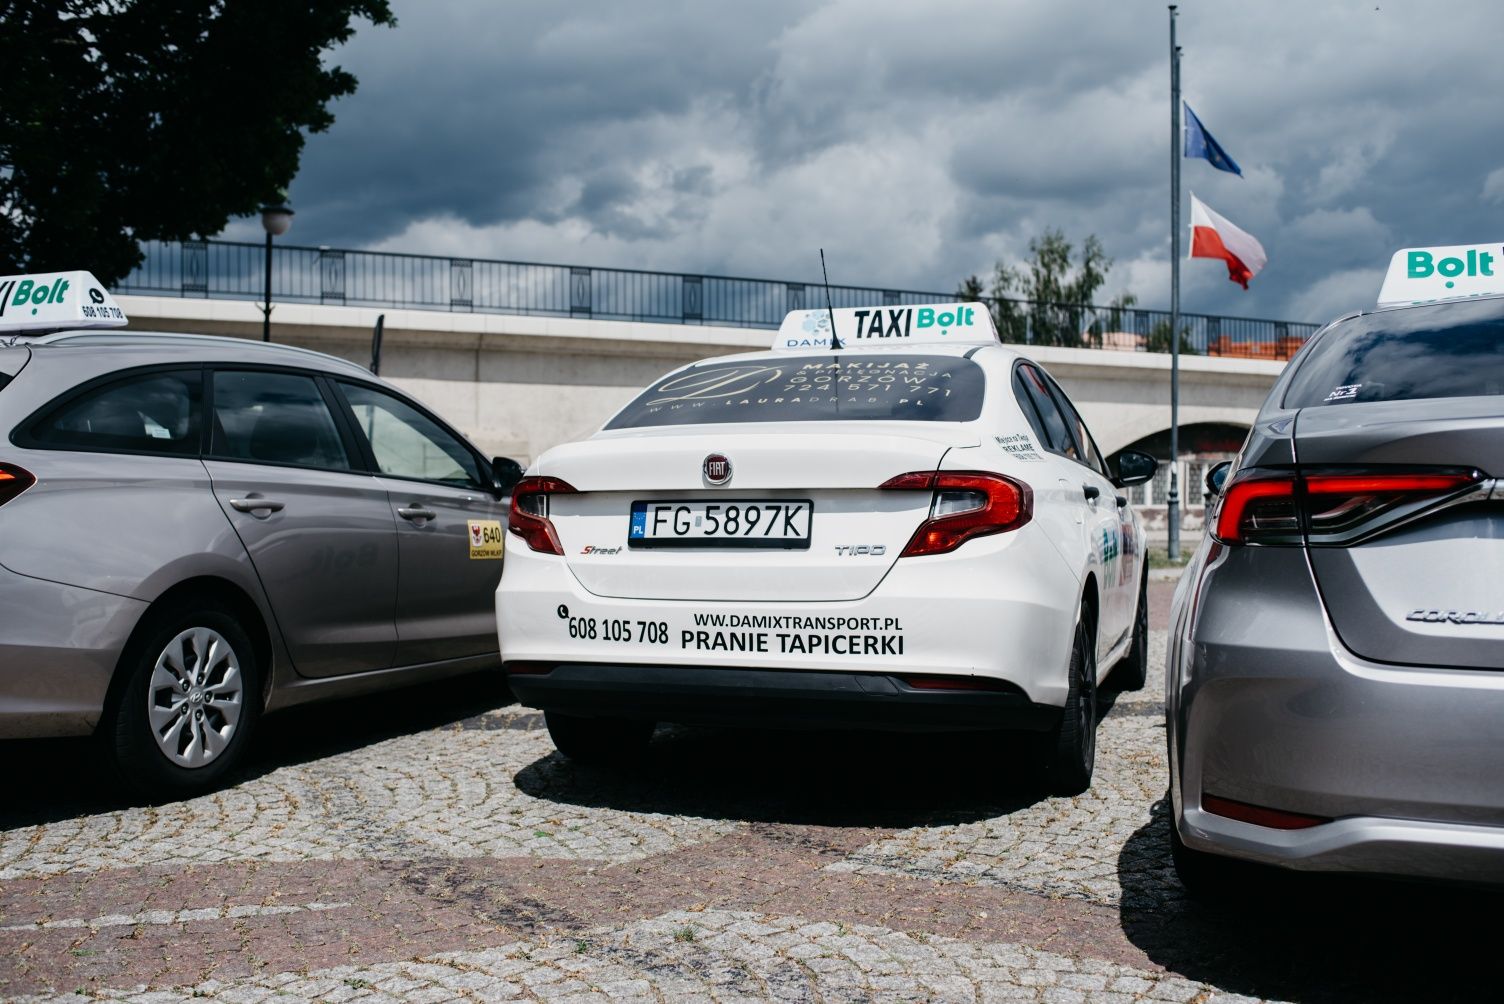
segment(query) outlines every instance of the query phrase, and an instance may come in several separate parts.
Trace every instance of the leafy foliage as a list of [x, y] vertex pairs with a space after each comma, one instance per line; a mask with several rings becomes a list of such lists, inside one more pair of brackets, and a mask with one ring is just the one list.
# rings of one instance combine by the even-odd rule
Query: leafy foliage
[[958, 299], [971, 300], [989, 299], [997, 330], [1004, 341], [1078, 346], [1100, 343], [1104, 325], [1115, 329], [1120, 313], [1137, 302], [1131, 294], [1122, 294], [1110, 304], [1108, 319], [1101, 318], [1090, 304], [1105, 282], [1112, 263], [1096, 235], [1089, 235], [1082, 244], [1079, 265], [1073, 265], [1074, 248], [1059, 229], [1049, 229], [1029, 243], [1030, 260], [1021, 268], [997, 262], [990, 287], [984, 295], [982, 281], [974, 275], [963, 280], [957, 291]]
[[307, 133], [323, 132], [334, 122], [328, 103], [355, 90], [357, 80], [343, 68], [324, 65], [323, 52], [351, 37], [355, 18], [383, 26], [396, 23], [385, 0], [45, 0], [0, 0], [0, 223], [0, 272], [88, 267], [106, 284], [121, 280], [141, 259], [138, 241], [180, 239], [216, 233], [234, 216], [249, 214], [292, 182]]

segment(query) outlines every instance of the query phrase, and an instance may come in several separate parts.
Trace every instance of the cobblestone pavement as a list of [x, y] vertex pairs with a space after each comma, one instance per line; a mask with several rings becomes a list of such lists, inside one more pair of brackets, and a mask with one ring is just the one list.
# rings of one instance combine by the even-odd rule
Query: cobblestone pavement
[[[236, 784], [212, 796], [161, 806], [133, 804], [95, 782], [83, 743], [7, 744], [0, 841], [0, 996], [29, 1000], [424, 1001], [470, 1000], [1169, 1001], [1497, 998], [1492, 969], [1499, 898], [1481, 893], [1264, 877], [1244, 900], [1215, 909], [1186, 902], [1167, 859], [1161, 679], [1157, 675], [1141, 693], [1106, 694], [1094, 788], [1078, 798], [1045, 797], [1030, 780], [1023, 747], [987, 737], [905, 737], [661, 728], [644, 763], [612, 769], [580, 769], [555, 754], [538, 714], [507, 704], [495, 681], [459, 682], [340, 705], [342, 716], [299, 710], [266, 719], [253, 766]], [[1160, 620], [1170, 584], [1155, 584], [1154, 611]], [[1154, 632], [1154, 667], [1163, 665], [1164, 632]]]

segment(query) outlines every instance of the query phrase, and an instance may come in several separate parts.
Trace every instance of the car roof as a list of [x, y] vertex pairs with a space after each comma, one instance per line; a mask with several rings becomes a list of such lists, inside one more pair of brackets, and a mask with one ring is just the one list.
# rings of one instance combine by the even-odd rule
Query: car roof
[[367, 369], [346, 359], [296, 346], [255, 341], [240, 337], [129, 330], [79, 330], [53, 333], [39, 338], [23, 340], [20, 345], [47, 353], [77, 349], [119, 349], [146, 362], [159, 361], [202, 361], [275, 364], [321, 369], [369, 379], [371, 375]]

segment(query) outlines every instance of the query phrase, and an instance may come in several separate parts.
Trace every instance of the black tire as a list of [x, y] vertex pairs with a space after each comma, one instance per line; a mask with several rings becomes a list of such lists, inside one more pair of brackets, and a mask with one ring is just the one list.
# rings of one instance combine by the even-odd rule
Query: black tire
[[[122, 681], [101, 721], [98, 737], [105, 757], [125, 785], [150, 798], [167, 800], [189, 797], [214, 789], [241, 764], [261, 714], [264, 675], [249, 637], [231, 612], [217, 605], [199, 604], [155, 611], [123, 655], [119, 669]], [[185, 731], [191, 732], [196, 725], [203, 736], [207, 725], [227, 723], [225, 700], [236, 694], [237, 715], [223, 737], [216, 731], [217, 751], [201, 766], [185, 766], [173, 761], [153, 734], [149, 705], [164, 691], [153, 688], [153, 674], [167, 647], [184, 633], [200, 629], [213, 632], [229, 646], [234, 662], [220, 650], [205, 671], [204, 685], [192, 704], [184, 703]], [[180, 662], [200, 664], [196, 656], [182, 657], [192, 646], [178, 645]], [[231, 664], [238, 675], [237, 685], [226, 686]], [[198, 722], [187, 721], [196, 714]]]
[[637, 719], [579, 717], [546, 710], [545, 719], [550, 736], [559, 752], [570, 759], [583, 764], [606, 764], [641, 754], [645, 749], [654, 731], [655, 723]]
[[1137, 691], [1143, 688], [1147, 680], [1149, 665], [1149, 637], [1147, 583], [1147, 567], [1139, 591], [1131, 644], [1128, 652], [1113, 670], [1110, 681], [1118, 691]]
[[1089, 789], [1093, 775], [1098, 715], [1095, 655], [1083, 612], [1076, 622], [1070, 664], [1070, 687], [1060, 723], [1048, 737], [1045, 768], [1045, 781], [1051, 793], [1068, 796], [1080, 794]]

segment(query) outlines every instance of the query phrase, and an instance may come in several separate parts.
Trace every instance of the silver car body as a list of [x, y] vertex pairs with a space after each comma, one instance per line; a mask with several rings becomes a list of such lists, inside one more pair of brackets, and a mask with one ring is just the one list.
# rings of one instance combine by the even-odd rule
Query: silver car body
[[[1504, 480], [1504, 363], [1493, 349], [1461, 361], [1451, 350], [1471, 330], [1497, 347], [1504, 324], [1504, 298], [1383, 310], [1343, 318], [1317, 333], [1277, 382], [1233, 466], [1209, 529], [1231, 505], [1229, 487], [1267, 472], [1298, 471], [1308, 491], [1303, 530], [1285, 542], [1227, 543], [1204, 537], [1180, 582], [1172, 605], [1166, 700], [1174, 826], [1184, 848], [1305, 870], [1355, 871], [1461, 880], [1504, 880]], [[1367, 352], [1382, 339], [1358, 332], [1388, 332], [1415, 351], [1383, 381], [1335, 380], [1324, 398], [1309, 398], [1309, 386], [1344, 338], [1364, 338]], [[1317, 491], [1320, 477], [1364, 471], [1399, 479], [1408, 471], [1453, 471], [1454, 487], [1428, 496], [1419, 489], [1383, 511], [1382, 485], [1344, 514]], [[1423, 395], [1396, 385], [1412, 379], [1437, 383]]]
[[[293, 374], [312, 378], [332, 396], [337, 381], [394, 397], [469, 451], [483, 473], [490, 467], [480, 453], [409, 397], [348, 361], [296, 348], [223, 338], [126, 333], [70, 333], [0, 348], [0, 461], [29, 471], [37, 482], [0, 507], [0, 738], [85, 735], [97, 728], [124, 648], [148, 611], [167, 597], [209, 595], [234, 609], [266, 668], [266, 710], [497, 666], [492, 600], [502, 561], [473, 559], [470, 522], [504, 522], [503, 500], [487, 489], [382, 474], [364, 436], [347, 417], [339, 420], [355, 469], [331, 470], [206, 457], [200, 448], [175, 457], [120, 450], [41, 448], [26, 437], [28, 425], [77, 388], [147, 370]], [[266, 435], [301, 435], [294, 422], [283, 423], [268, 409]], [[283, 503], [277, 510], [249, 508], [257, 498]]]

